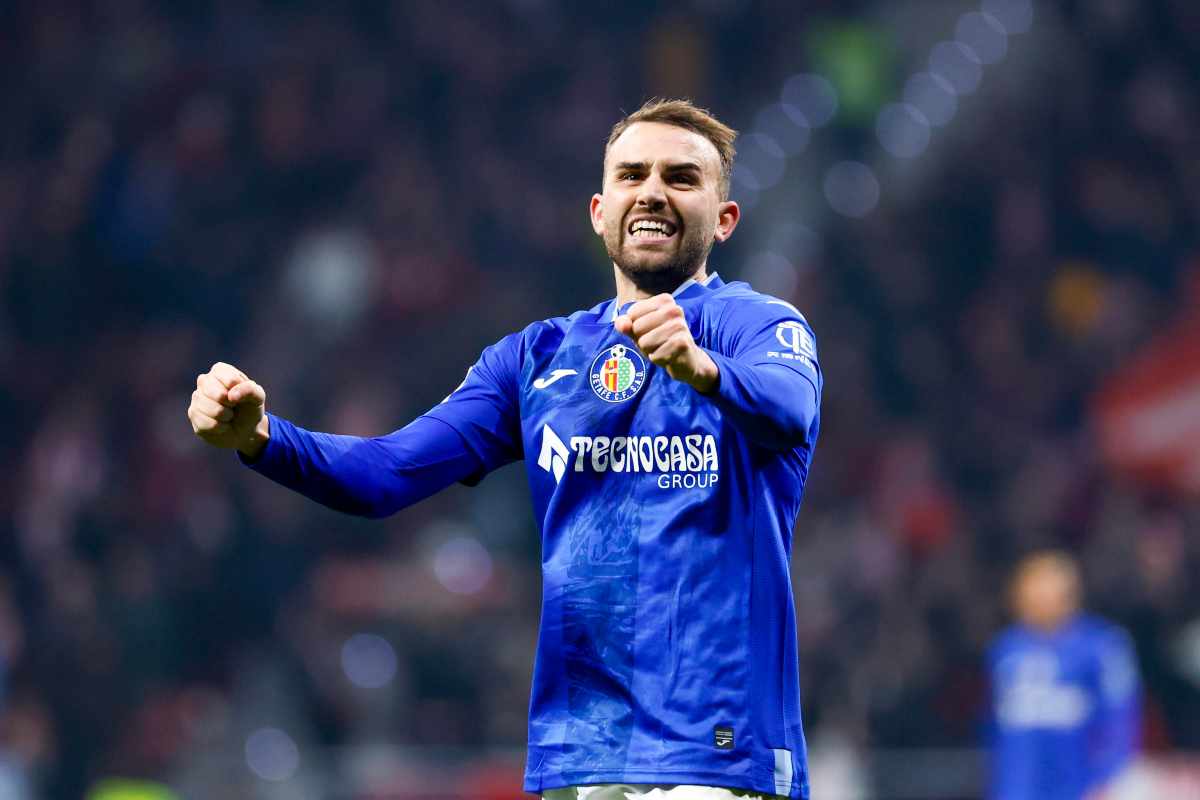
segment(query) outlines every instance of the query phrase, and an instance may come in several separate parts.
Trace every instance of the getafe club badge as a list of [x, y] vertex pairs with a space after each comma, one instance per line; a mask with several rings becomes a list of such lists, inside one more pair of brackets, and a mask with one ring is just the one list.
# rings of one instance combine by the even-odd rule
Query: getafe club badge
[[601, 352], [593, 362], [590, 372], [590, 383], [595, 394], [603, 400], [615, 403], [629, 399], [641, 389], [645, 381], [646, 373], [644, 362], [640, 354], [634, 349], [622, 344], [617, 344]]

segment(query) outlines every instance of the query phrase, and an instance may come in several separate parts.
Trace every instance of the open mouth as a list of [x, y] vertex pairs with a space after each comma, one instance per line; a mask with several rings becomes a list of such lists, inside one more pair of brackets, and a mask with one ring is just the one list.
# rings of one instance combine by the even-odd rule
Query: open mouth
[[643, 218], [632, 221], [628, 226], [627, 231], [631, 239], [641, 242], [663, 242], [668, 240], [676, 234], [677, 226], [668, 220]]

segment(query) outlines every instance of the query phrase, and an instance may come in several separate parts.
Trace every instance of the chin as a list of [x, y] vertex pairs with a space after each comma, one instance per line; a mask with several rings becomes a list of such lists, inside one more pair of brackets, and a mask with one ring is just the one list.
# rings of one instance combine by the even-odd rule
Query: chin
[[668, 258], [662, 258], [648, 263], [644, 260], [627, 260], [618, 264], [619, 269], [626, 275], [635, 286], [651, 295], [672, 292], [695, 273], [700, 263], [686, 265]]
[[644, 253], [627, 254], [622, 260], [623, 268], [627, 273], [653, 273], [677, 269], [676, 261], [671, 254], [663, 253], [648, 254]]

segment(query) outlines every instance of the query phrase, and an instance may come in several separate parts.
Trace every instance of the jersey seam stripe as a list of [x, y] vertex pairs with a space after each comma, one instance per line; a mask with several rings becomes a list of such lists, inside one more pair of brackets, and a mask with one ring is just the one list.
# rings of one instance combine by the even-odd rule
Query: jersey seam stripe
[[473, 456], [478, 466], [478, 470], [484, 470], [487, 465], [482, 456], [470, 441], [453, 425], [440, 417], [428, 412], [422, 416], [436, 421], [453, 431], [463, 444], [465, 450]]

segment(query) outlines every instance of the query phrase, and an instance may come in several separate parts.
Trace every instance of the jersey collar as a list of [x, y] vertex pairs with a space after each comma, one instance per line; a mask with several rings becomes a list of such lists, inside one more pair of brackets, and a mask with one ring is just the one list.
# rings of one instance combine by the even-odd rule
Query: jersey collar
[[[687, 299], [698, 296], [709, 290], [714, 290], [725, 285], [717, 272], [712, 272], [703, 281], [698, 281], [694, 278], [690, 278], [684, 282], [672, 292], [672, 296], [678, 300]], [[612, 310], [609, 316], [609, 322], [613, 323], [621, 310], [615, 297], [612, 303]]]

